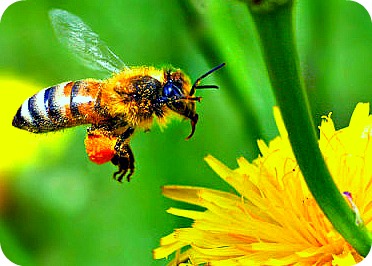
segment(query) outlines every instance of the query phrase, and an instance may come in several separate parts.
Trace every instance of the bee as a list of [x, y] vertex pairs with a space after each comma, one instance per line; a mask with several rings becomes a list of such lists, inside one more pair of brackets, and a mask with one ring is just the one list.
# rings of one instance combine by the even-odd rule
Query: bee
[[177, 114], [191, 121], [191, 132], [187, 139], [193, 136], [198, 119], [198, 115], [195, 109], [196, 102], [200, 102], [201, 97], [194, 96], [196, 89], [207, 88], [219, 88], [215, 85], [199, 85], [200, 81], [226, 64], [220, 64], [199, 77], [193, 84], [187, 75], [179, 69], [159, 69], [152, 67], [127, 67], [122, 60], [111, 51], [95, 32], [78, 17], [64, 10], [54, 9], [49, 13], [53, 28], [59, 41], [63, 44], [81, 61], [92, 68], [98, 70], [102, 70], [112, 73], [110, 77], [105, 80], [88, 79], [66, 82], [44, 89], [23, 102], [15, 115], [12, 123], [15, 127], [35, 133], [44, 133], [81, 125], [89, 125], [85, 142], [86, 151], [90, 160], [98, 164], [102, 164], [110, 161], [119, 168], [112, 177], [121, 183], [124, 177], [129, 181], [134, 172], [134, 158], [130, 145], [130, 139], [137, 128], [149, 130], [155, 118], [161, 123], [172, 114]]

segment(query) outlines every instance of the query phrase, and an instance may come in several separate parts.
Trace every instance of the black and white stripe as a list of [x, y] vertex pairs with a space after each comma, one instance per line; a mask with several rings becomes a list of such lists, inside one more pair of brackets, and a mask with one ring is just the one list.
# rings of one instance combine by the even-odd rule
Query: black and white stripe
[[19, 109], [13, 120], [13, 126], [35, 133], [41, 133], [59, 130], [65, 128], [85, 123], [86, 115], [80, 113], [79, 108], [82, 105], [87, 104], [91, 104], [94, 102], [92, 97], [81, 91], [86, 89], [87, 83], [83, 81], [78, 81], [73, 83], [69, 82], [64, 83], [42, 90], [25, 101]]
[[76, 118], [80, 118], [81, 116], [81, 114], [78, 107], [81, 102], [79, 102], [79, 93], [81, 82], [77, 81], [79, 82], [75, 82], [72, 88], [70, 98], [70, 107], [72, 116]]
[[35, 133], [40, 133], [54, 131], [63, 128], [67, 122], [64, 116], [66, 104], [70, 104], [70, 97], [66, 97], [64, 94], [64, 87], [69, 83], [67, 82], [48, 88], [42, 90], [25, 101], [18, 110], [13, 120], [13, 126]]

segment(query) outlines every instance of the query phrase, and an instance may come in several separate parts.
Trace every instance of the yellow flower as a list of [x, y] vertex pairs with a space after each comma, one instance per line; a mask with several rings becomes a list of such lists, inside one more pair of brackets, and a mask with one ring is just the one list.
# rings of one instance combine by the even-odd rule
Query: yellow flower
[[[173, 199], [205, 207], [204, 211], [186, 210], [171, 208], [167, 211], [174, 215], [190, 218], [194, 220], [191, 228], [181, 228], [162, 238], [160, 242], [161, 246], [154, 250], [154, 259], [164, 258], [176, 251], [177, 255], [173, 262], [187, 261], [191, 264], [226, 265], [354, 265], [363, 259], [343, 238], [332, 226], [319, 207], [307, 188], [292, 151], [283, 122], [277, 107], [274, 112], [280, 135], [267, 145], [261, 140], [257, 142], [262, 155], [250, 163], [243, 158], [238, 159], [239, 168], [232, 170], [211, 156], [206, 157], [206, 161], [219, 176], [235, 189], [237, 193], [224, 192], [207, 188], [176, 186], [166, 186], [163, 190], [164, 195]], [[370, 232], [372, 228], [372, 146], [370, 141], [372, 136], [372, 118], [369, 114], [369, 104], [357, 104], [348, 127], [336, 131], [330, 115], [324, 117], [320, 127], [320, 136], [319, 145], [332, 175], [341, 192], [349, 192], [352, 196], [351, 207], [355, 207]], [[182, 253], [177, 251], [187, 246]], [[350, 197], [344, 199], [350, 201]]]

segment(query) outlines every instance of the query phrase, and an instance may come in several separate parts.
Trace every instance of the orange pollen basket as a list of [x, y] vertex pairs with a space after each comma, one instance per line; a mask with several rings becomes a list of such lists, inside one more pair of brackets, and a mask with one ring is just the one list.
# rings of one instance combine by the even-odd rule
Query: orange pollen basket
[[88, 135], [85, 140], [86, 151], [91, 161], [98, 164], [102, 164], [111, 161], [115, 153], [115, 151], [114, 147], [116, 143], [116, 138], [99, 135]]

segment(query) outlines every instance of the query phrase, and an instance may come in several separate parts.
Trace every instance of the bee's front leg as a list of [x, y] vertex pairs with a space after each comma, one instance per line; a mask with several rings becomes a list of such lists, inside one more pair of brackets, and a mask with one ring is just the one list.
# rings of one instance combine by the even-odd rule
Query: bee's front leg
[[125, 132], [118, 137], [115, 147], [115, 152], [114, 156], [111, 160], [111, 162], [119, 167], [118, 171], [114, 173], [114, 179], [122, 183], [122, 179], [126, 176], [127, 181], [129, 182], [131, 177], [134, 172], [134, 157], [131, 149], [129, 145], [129, 137], [133, 134], [134, 130], [133, 128], [129, 127]]

